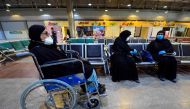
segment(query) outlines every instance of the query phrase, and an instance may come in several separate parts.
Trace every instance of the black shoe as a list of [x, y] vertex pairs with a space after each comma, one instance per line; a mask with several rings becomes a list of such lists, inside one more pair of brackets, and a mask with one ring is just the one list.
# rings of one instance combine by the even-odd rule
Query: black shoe
[[134, 80], [134, 82], [139, 83], [141, 82], [138, 80]]
[[164, 81], [166, 80], [162, 77], [160, 77], [158, 78], [162, 81]]
[[173, 80], [169, 80], [172, 82], [175, 83], [178, 81], [176, 79], [171, 79]]
[[98, 90], [99, 94], [104, 94], [106, 91], [105, 85], [103, 84], [98, 84]]

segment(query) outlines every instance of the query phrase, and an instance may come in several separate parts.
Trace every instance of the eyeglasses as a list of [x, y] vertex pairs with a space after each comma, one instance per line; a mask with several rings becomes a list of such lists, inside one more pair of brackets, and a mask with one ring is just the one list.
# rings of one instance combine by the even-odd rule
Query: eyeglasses
[[42, 34], [48, 35], [50, 34], [46, 31], [44, 32], [40, 33]]

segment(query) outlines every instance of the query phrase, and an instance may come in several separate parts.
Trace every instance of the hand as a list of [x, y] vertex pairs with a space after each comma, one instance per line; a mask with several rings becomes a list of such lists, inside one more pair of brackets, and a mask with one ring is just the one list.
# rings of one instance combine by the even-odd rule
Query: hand
[[176, 52], [174, 50], [173, 55], [176, 56]]
[[158, 54], [161, 55], [166, 54], [166, 51], [165, 50], [161, 50], [161, 52], [160, 50]]
[[132, 51], [130, 51], [131, 56], [132, 55], [136, 55], [137, 54], [137, 50], [135, 49]]

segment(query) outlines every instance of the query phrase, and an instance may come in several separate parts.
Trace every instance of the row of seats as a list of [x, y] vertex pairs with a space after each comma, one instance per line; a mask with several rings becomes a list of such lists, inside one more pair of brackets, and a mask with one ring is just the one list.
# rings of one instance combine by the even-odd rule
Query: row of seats
[[1, 42], [0, 45], [0, 50], [6, 50], [7, 49], [16, 51], [25, 50], [28, 46], [30, 42], [28, 41], [30, 40], [17, 40], [15, 41], [11, 41]]
[[104, 49], [104, 44], [98, 43], [90, 43], [86, 44], [82, 43], [73, 43], [69, 44], [66, 44], [60, 45], [60, 48], [66, 51], [71, 50], [77, 51], [81, 57], [86, 59], [93, 65], [102, 65], [104, 68], [105, 74], [108, 70], [108, 68], [107, 64], [108, 64], [105, 58]]
[[0, 58], [1, 58], [0, 62], [4, 62], [6, 58], [7, 59], [14, 61], [10, 56], [11, 56], [18, 52], [26, 51], [28, 46], [30, 42], [29, 40], [18, 40], [14, 41], [10, 41], [0, 42], [0, 53], [1, 57]]
[[[190, 43], [172, 43], [174, 50], [176, 53], [176, 57], [178, 60], [179, 64], [190, 64], [190, 58], [189, 60], [190, 56], [190, 50], [189, 52], [190, 47]], [[134, 49], [138, 49], [136, 50], [139, 51], [146, 50], [147, 49], [147, 45], [150, 43], [129, 43], [129, 46]], [[109, 45], [108, 43], [108, 50], [111, 55], [113, 52], [111, 48], [111, 47], [113, 44], [114, 43], [110, 43]]]

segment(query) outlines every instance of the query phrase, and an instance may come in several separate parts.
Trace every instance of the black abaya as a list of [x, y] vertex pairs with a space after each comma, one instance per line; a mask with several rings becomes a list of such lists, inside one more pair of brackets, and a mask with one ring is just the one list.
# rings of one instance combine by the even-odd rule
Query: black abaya
[[126, 80], [138, 80], [138, 75], [135, 62], [133, 58], [130, 53], [130, 52], [132, 49], [128, 46], [127, 42], [120, 37], [118, 37], [115, 41], [113, 46], [112, 48], [114, 53], [111, 57], [111, 69], [112, 81], [117, 82], [115, 81]]
[[165, 77], [167, 79], [172, 80], [176, 78], [177, 61], [176, 61], [175, 57], [171, 56], [167, 56], [159, 55], [159, 51], [164, 50], [167, 52], [165, 53], [173, 53], [174, 51], [173, 47], [169, 40], [165, 39], [161, 40], [157, 40], [157, 39], [153, 41], [147, 46], [147, 49], [152, 55], [155, 61], [156, 60], [158, 63], [158, 76], [162, 78]]

